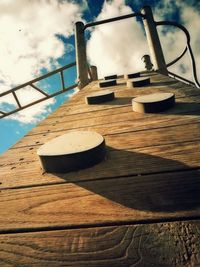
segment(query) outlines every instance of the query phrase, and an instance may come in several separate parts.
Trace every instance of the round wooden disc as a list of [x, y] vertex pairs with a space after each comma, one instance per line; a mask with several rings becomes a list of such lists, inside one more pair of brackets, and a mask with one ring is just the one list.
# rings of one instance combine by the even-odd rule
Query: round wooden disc
[[129, 80], [127, 80], [127, 86], [130, 87], [141, 87], [147, 85], [151, 84], [150, 83], [150, 77], [138, 77], [140, 78], [136, 78]]
[[140, 72], [136, 72], [138, 73], [125, 74], [124, 77], [124, 79], [129, 79], [136, 78], [140, 77]]
[[118, 85], [117, 84], [116, 80], [106, 80], [108, 81], [99, 82], [99, 86], [100, 88], [112, 86]]
[[97, 104], [113, 100], [115, 97], [114, 92], [112, 91], [106, 90], [105, 90], [91, 94], [87, 96], [86, 97], [85, 99], [87, 104]]
[[55, 138], [49, 141], [43, 145], [38, 149], [37, 153], [40, 159], [42, 167], [46, 172], [67, 172], [82, 169], [93, 165], [99, 162], [104, 158], [105, 154], [105, 141], [103, 137], [99, 134], [95, 132], [89, 131], [74, 131], [65, 134], [61, 136]]
[[132, 106], [134, 111], [142, 113], [155, 113], [163, 111], [168, 109], [172, 107], [175, 103], [175, 95], [172, 93], [153, 93], [155, 94], [151, 94], [137, 97], [132, 100]]
[[117, 79], [119, 77], [116, 75], [112, 75], [108, 76], [105, 76], [104, 79], [107, 80], [113, 79]]

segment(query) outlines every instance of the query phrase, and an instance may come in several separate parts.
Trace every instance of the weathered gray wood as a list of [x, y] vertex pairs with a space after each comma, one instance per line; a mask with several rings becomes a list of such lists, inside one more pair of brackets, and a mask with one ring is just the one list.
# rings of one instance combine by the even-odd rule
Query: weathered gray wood
[[83, 267], [87, 266], [94, 267], [118, 267], [125, 266], [148, 267], [163, 267], [198, 266], [200, 262], [200, 244], [198, 241], [200, 238], [200, 222], [194, 222], [180, 222], [145, 225], [137, 225], [133, 226], [129, 225], [123, 226], [72, 230], [31, 233], [26, 233], [7, 235], [0, 235], [0, 265], [5, 266], [71, 266]]

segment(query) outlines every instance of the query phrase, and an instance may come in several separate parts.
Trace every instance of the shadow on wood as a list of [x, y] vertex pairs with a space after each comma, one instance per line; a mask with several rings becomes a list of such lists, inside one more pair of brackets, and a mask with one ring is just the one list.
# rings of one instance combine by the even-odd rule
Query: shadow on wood
[[[184, 115], [191, 115], [196, 116], [200, 115], [200, 103], [190, 102], [176, 102], [175, 106], [168, 110], [164, 112], [164, 114], [175, 115], [179, 114]], [[160, 114], [162, 114], [161, 112]]]
[[174, 81], [164, 81], [158, 82], [160, 81], [154, 82], [150, 82], [150, 86], [155, 87], [160, 86], [158, 87], [163, 86], [168, 86], [177, 84], [179, 82], [176, 80], [172, 80]]
[[131, 106], [133, 97], [116, 97], [114, 100], [107, 102], [104, 103], [104, 105], [124, 105], [128, 104], [126, 105], [130, 104]]
[[[118, 150], [110, 148], [107, 157], [105, 161], [91, 168], [74, 173], [71, 173], [58, 176], [72, 183], [74, 178], [79, 177], [80, 182], [74, 181], [74, 183], [84, 188], [122, 205], [134, 209], [155, 212], [171, 212], [193, 210], [200, 207], [200, 199], [199, 195], [200, 187], [200, 171], [188, 169], [188, 166], [181, 162], [147, 154]], [[126, 169], [126, 177], [122, 177], [124, 173]], [[115, 176], [115, 180], [111, 178]], [[187, 171], [182, 171], [187, 169]]]

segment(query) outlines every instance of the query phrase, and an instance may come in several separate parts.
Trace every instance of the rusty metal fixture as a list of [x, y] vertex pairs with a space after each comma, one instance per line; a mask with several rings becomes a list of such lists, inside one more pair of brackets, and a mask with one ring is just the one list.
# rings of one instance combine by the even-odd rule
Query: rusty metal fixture
[[150, 56], [146, 54], [147, 55], [145, 55], [140, 59], [144, 62], [145, 66], [145, 69], [148, 71], [152, 71], [153, 69], [153, 64], [152, 64]]

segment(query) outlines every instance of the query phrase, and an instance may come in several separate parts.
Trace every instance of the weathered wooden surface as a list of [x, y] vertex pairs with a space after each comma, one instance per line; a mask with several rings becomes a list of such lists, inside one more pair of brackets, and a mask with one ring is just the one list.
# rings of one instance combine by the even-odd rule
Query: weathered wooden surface
[[[64, 130], [76, 129], [80, 128], [93, 127], [98, 127], [101, 129], [109, 125], [111, 125], [112, 128], [120, 123], [120, 127], [117, 128], [119, 133], [121, 126], [128, 124], [136, 127], [131, 130], [135, 130], [142, 128], [144, 122], [147, 123], [147, 130], [151, 125], [148, 124], [162, 123], [160, 127], [166, 127], [169, 123], [171, 121], [170, 125], [176, 125], [180, 120], [185, 123], [195, 121], [199, 121], [200, 107], [199, 99], [195, 96], [190, 98], [186, 97], [178, 99], [175, 107], [164, 113], [161, 116], [157, 114], [141, 114], [133, 112], [131, 105], [120, 108], [117, 109], [118, 113], [108, 112], [103, 114], [99, 111], [95, 112], [92, 117], [88, 117], [88, 112], [81, 120], [79, 115], [73, 116], [74, 120], [70, 122], [66, 117], [62, 117], [60, 121], [59, 120], [53, 121], [48, 124], [42, 124], [37, 127], [30, 132], [27, 136], [38, 135], [44, 134], [48, 132], [58, 132]], [[111, 131], [107, 134], [114, 132]], [[95, 116], [95, 122], [93, 121]], [[187, 113], [185, 112], [187, 108]]]
[[120, 267], [124, 266], [147, 267], [182, 267], [199, 266], [200, 258], [200, 244], [198, 241], [200, 238], [200, 221], [196, 222], [188, 222], [168, 223], [144, 225], [109, 227], [69, 230], [30, 233], [26, 233], [7, 235], [0, 235], [0, 261], [3, 266], [70, 266], [83, 267], [87, 266], [94, 267]]
[[[119, 79], [117, 85], [112, 88], [115, 92], [117, 99], [110, 102], [98, 105], [87, 105], [84, 98], [89, 94], [100, 90], [94, 82], [78, 93], [67, 103], [62, 106], [15, 145], [0, 158], [0, 265], [5, 266], [138, 266], [153, 266], [157, 267], [180, 266], [188, 267], [200, 264], [199, 233], [199, 222], [170, 222], [168, 221], [199, 219], [200, 215], [200, 95], [200, 90], [164, 76], [152, 74], [150, 86], [134, 89], [127, 89], [124, 79]], [[75, 129], [95, 130], [104, 136], [107, 144], [107, 156], [103, 162], [85, 170], [63, 174], [56, 173], [52, 174], [42, 172], [36, 152], [40, 145], [55, 137]], [[156, 92], [170, 92], [176, 95], [176, 105], [170, 110], [157, 114], [140, 114], [132, 111], [131, 102], [132, 97]]]
[[37, 229], [51, 227], [75, 226], [100, 225], [120, 223], [129, 223], [161, 221], [184, 218], [193, 218], [200, 217], [200, 200], [199, 196], [200, 186], [200, 171], [189, 171], [187, 172], [169, 173], [140, 176], [116, 178], [113, 183], [113, 179], [97, 180], [48, 186], [13, 190], [2, 190], [0, 197], [0, 232], [9, 231], [15, 231], [18, 229]]
[[[159, 172], [187, 170], [197, 168], [199, 167], [200, 155], [200, 146], [199, 141], [182, 143], [165, 145], [152, 147], [128, 149], [124, 151], [117, 149], [108, 149], [106, 159], [100, 164], [98, 164], [90, 168], [76, 172], [72, 172], [65, 174], [51, 174], [43, 173], [41, 169], [34, 150], [31, 150], [33, 154], [29, 155], [26, 162], [24, 158], [19, 158], [16, 156], [16, 164], [8, 164], [4, 166], [1, 166], [1, 183], [0, 187], [1, 189], [5, 188], [47, 184], [60, 183], [74, 181], [100, 179], [131, 175], [148, 174]], [[30, 150], [25, 149], [21, 150], [25, 153]]]

